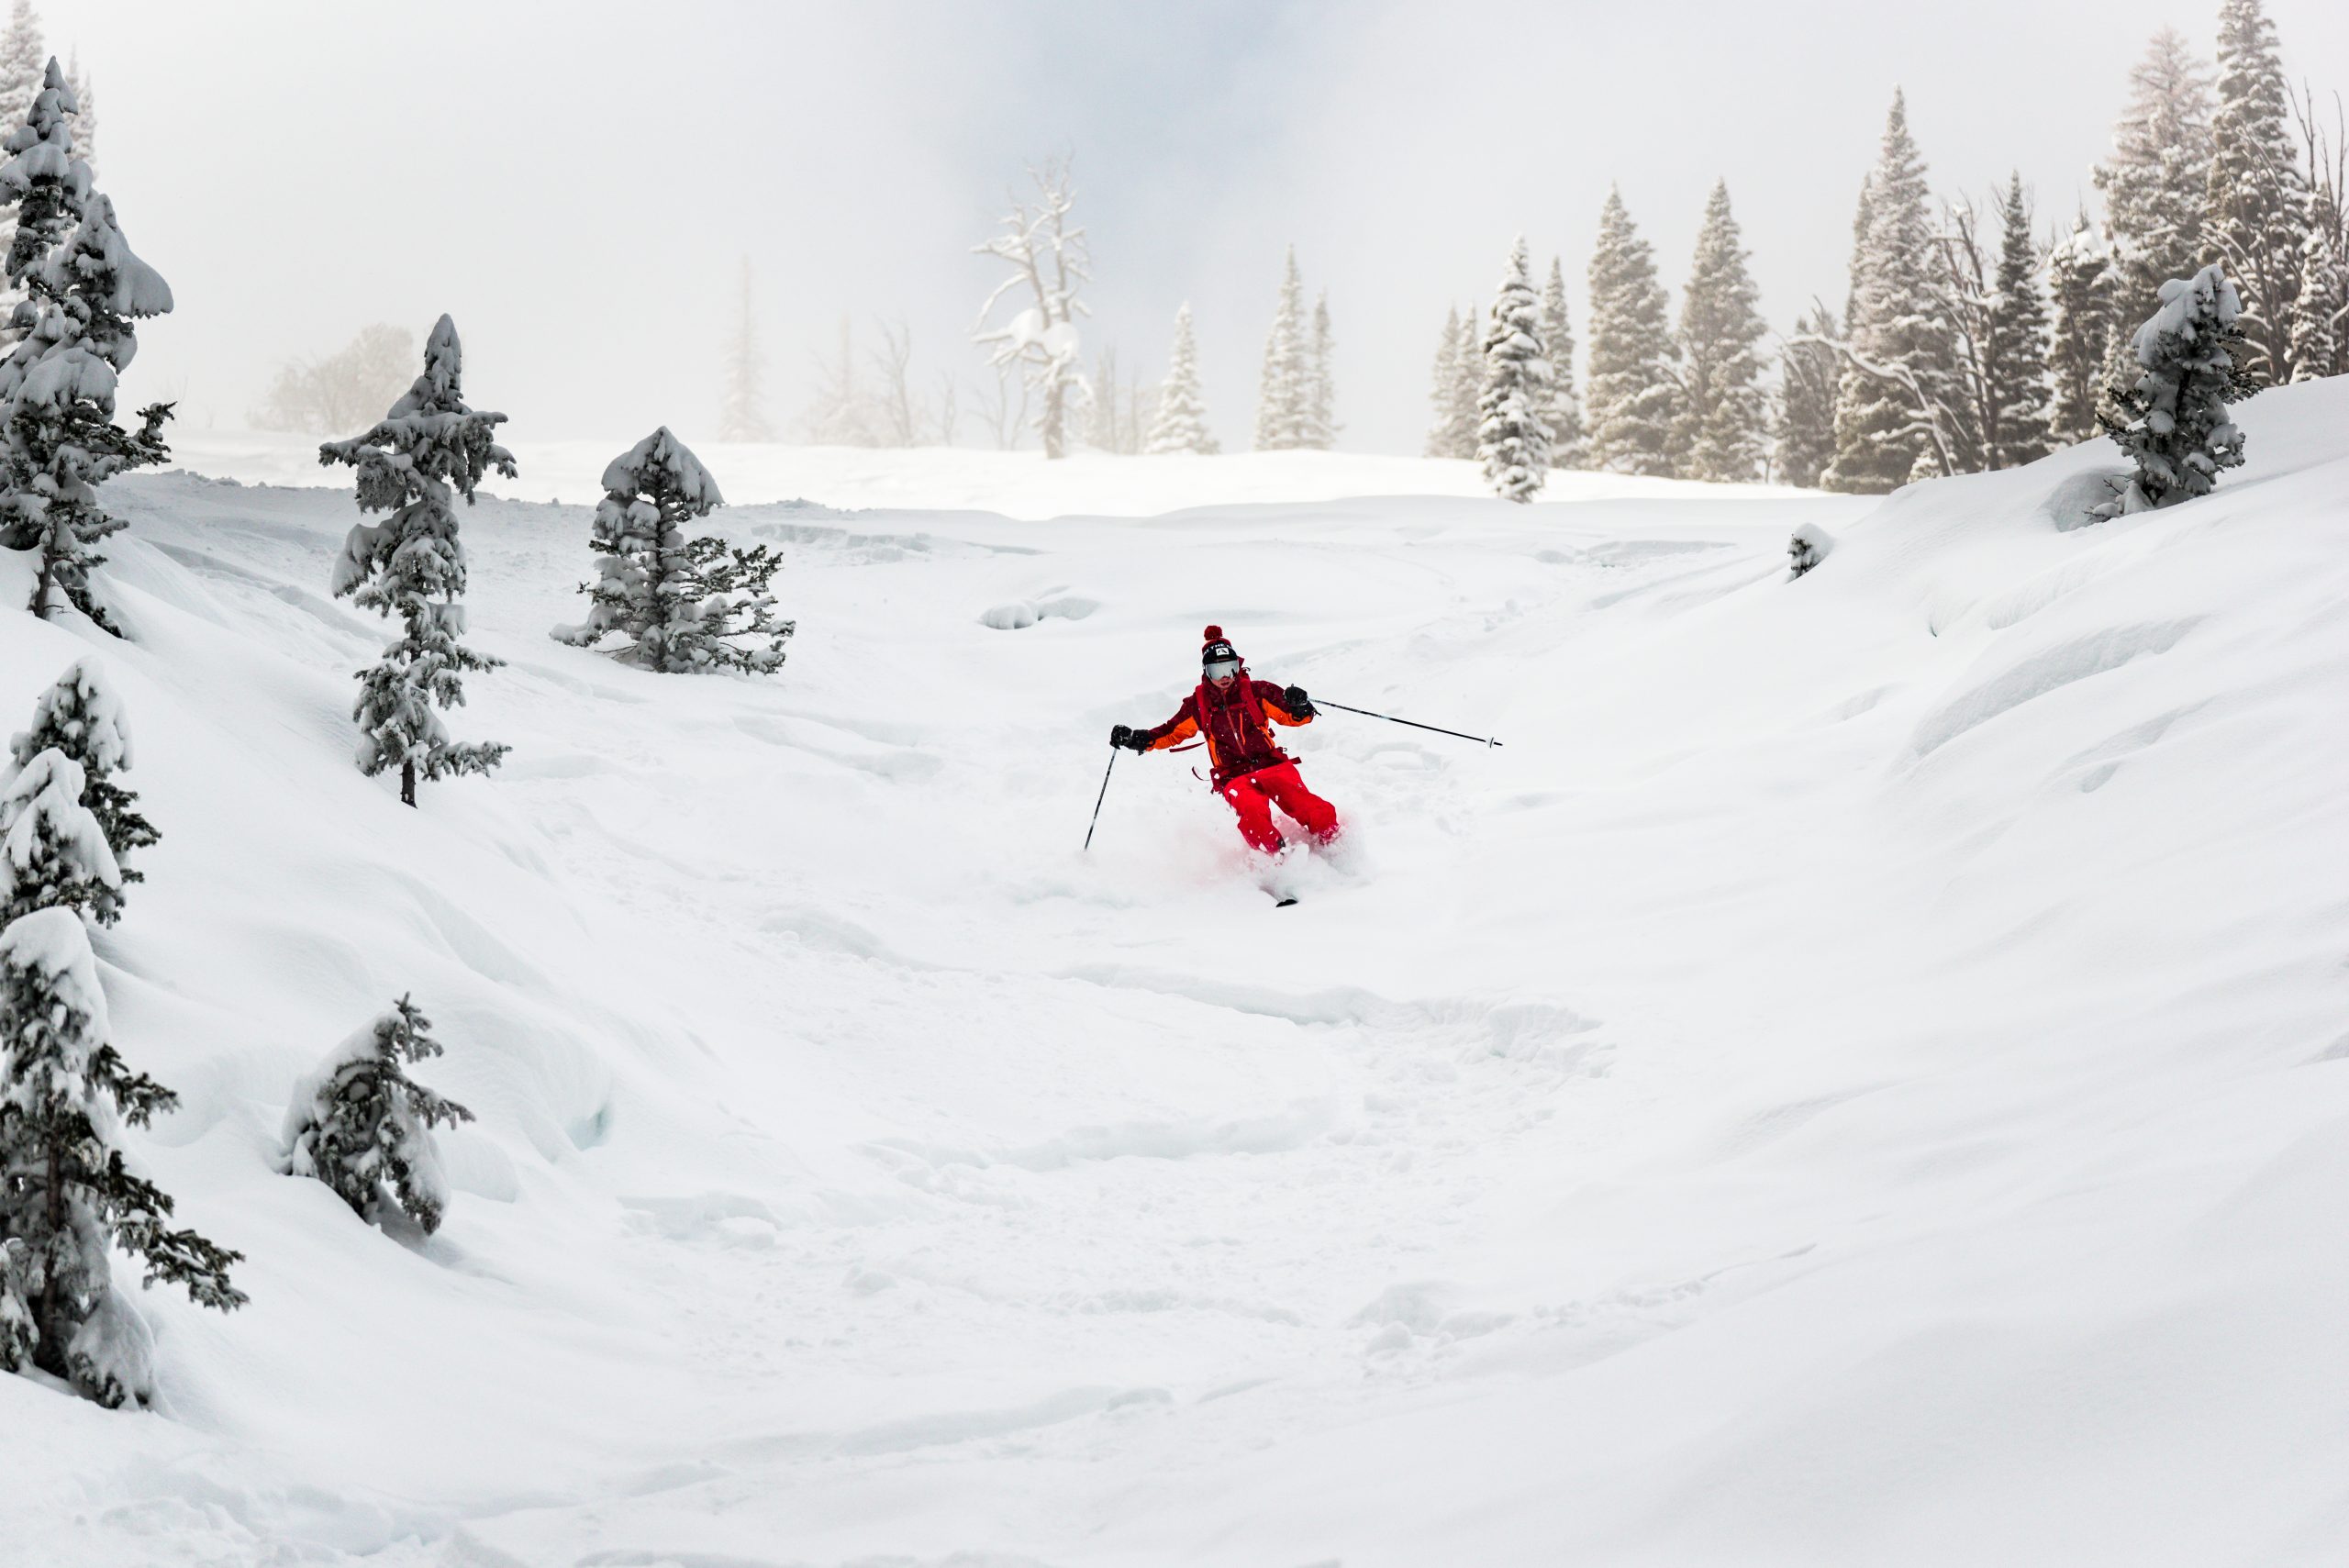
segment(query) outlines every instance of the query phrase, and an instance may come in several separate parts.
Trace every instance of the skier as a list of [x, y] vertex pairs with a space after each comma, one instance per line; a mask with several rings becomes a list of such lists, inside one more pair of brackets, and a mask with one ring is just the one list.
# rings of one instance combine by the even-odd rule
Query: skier
[[1284, 688], [1252, 678], [1219, 625], [1205, 628], [1201, 683], [1168, 721], [1145, 730], [1117, 724], [1111, 731], [1111, 744], [1141, 752], [1173, 748], [1198, 735], [1209, 750], [1213, 786], [1237, 814], [1240, 832], [1252, 849], [1268, 855], [1280, 853], [1288, 843], [1271, 817], [1275, 805], [1319, 844], [1328, 845], [1338, 836], [1341, 825], [1335, 808], [1306, 788], [1295, 763], [1274, 741], [1265, 720], [1291, 727], [1309, 723], [1317, 714], [1303, 688], [1293, 684]]

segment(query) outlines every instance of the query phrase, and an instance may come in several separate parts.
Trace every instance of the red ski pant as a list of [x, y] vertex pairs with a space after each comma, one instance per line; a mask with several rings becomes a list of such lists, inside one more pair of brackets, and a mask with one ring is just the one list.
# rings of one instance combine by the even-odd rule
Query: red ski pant
[[1273, 822], [1272, 812], [1275, 806], [1323, 844], [1335, 838], [1340, 825], [1336, 808], [1307, 789], [1294, 763], [1284, 762], [1237, 777], [1221, 785], [1219, 792], [1235, 811], [1241, 834], [1253, 849], [1265, 853], [1277, 852], [1286, 841]]

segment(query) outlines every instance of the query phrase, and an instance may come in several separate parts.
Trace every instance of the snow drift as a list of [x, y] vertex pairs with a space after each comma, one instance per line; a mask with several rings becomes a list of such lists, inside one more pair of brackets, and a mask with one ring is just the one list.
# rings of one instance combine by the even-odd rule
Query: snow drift
[[[740, 506], [710, 520], [784, 550], [794, 658], [773, 680], [659, 676], [547, 641], [590, 569], [584, 507], [490, 500], [465, 515], [473, 636], [509, 666], [474, 684], [467, 727], [516, 748], [500, 777], [429, 785], [415, 813], [349, 768], [351, 680], [380, 632], [325, 595], [349, 497], [165, 476], [117, 481], [114, 578], [131, 644], [9, 617], [0, 700], [29, 704], [76, 657], [106, 660], [139, 740], [131, 782], [161, 835], [126, 920], [96, 938], [117, 1043], [184, 1099], [139, 1144], [189, 1222], [246, 1254], [233, 1318], [150, 1293], [158, 1409], [108, 1414], [26, 1378], [0, 1379], [10, 1548], [37, 1562], [961, 1563], [2262, 1563], [2333, 1561], [2348, 1533], [2349, 1056], [2341, 956], [2349, 941], [2349, 558], [2340, 548], [2349, 384], [2275, 390], [2242, 408], [2250, 464], [2191, 506], [2070, 528], [2107, 449], [1868, 501], [1664, 490], [1529, 506], [1441, 497], [1216, 506], [1162, 520]], [[1171, 712], [1205, 619], [1221, 622], [1259, 673], [1341, 701], [1502, 736], [1496, 751], [1332, 712], [1296, 740], [1307, 775], [1354, 824], [1353, 852], [1278, 913], [1247, 880], [1229, 820], [1174, 758], [1120, 764], [1090, 858], [1076, 855], [1110, 726]], [[439, 1135], [452, 1201], [436, 1236], [398, 1240], [273, 1165], [288, 1096], [329, 1045], [410, 991], [449, 1049], [428, 1075], [480, 1120]], [[1834, 550], [1790, 582], [1785, 546], [1798, 525], [1828, 530]]]

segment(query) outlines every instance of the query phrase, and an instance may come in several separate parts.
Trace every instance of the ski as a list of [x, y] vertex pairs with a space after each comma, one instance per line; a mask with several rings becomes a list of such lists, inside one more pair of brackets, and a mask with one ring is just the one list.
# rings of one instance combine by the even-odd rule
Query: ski
[[1286, 907], [1296, 905], [1299, 900], [1294, 895], [1276, 895], [1275, 907]]

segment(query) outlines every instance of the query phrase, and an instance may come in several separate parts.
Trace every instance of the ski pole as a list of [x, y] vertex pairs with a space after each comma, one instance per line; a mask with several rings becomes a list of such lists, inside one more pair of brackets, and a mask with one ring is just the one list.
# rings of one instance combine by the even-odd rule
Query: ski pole
[[1477, 741], [1490, 748], [1500, 747], [1503, 743], [1495, 739], [1476, 736], [1351, 706], [1317, 696], [1309, 699], [1315, 707], [1326, 706], [1459, 738]]
[[1083, 852], [1089, 852], [1089, 845], [1097, 826], [1102, 804], [1106, 797], [1107, 786], [1115, 763], [1118, 749], [1113, 746], [1108, 766], [1105, 770], [1104, 779], [1085, 839]]

